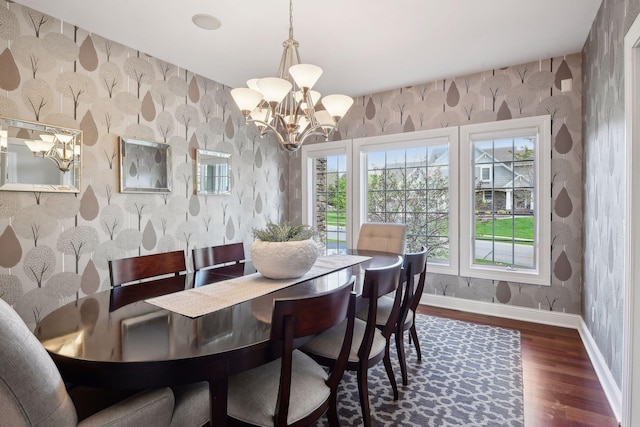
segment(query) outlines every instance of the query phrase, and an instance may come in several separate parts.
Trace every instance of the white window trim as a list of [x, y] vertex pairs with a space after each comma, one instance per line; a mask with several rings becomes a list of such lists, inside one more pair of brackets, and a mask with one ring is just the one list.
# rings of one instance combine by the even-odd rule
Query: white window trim
[[[365, 152], [372, 151], [380, 151], [388, 149], [400, 149], [421, 146], [449, 144], [449, 195], [458, 195], [458, 127], [437, 129], [353, 139], [353, 176], [361, 179], [350, 181], [353, 187], [352, 194], [360, 196], [354, 198], [353, 203], [353, 230], [359, 230], [362, 223], [366, 221], [367, 212], [366, 197], [367, 169]], [[458, 227], [458, 197], [450, 197], [449, 204], [450, 213], [449, 246], [450, 259], [448, 265], [433, 263], [428, 263], [428, 272], [433, 273], [458, 275], [458, 246], [459, 242]], [[352, 236], [355, 240], [351, 241], [351, 247], [356, 247], [357, 233]], [[360, 183], [360, 188], [354, 187]], [[361, 153], [357, 157], [355, 153]]]
[[[346, 212], [352, 212], [352, 185], [353, 178], [352, 166], [352, 159], [351, 140], [340, 140], [314, 144], [303, 145], [301, 149], [301, 171], [302, 177], [301, 181], [302, 195], [302, 222], [306, 224], [314, 224], [314, 218], [312, 218], [314, 198], [313, 180], [309, 178], [309, 173], [312, 168], [314, 158], [323, 157], [334, 155], [346, 155], [346, 175], [347, 179], [346, 196]], [[351, 248], [350, 241], [352, 243], [354, 230], [353, 219], [354, 215], [347, 215], [346, 222], [346, 232], [347, 246]]]
[[[460, 275], [470, 277], [543, 285], [551, 285], [551, 190], [551, 121], [549, 115], [494, 122], [460, 126], [460, 234], [461, 238], [460, 247]], [[474, 220], [473, 207], [474, 181], [473, 146], [472, 141], [485, 138], [490, 139], [523, 136], [534, 132], [538, 133], [538, 141], [535, 151], [536, 177], [538, 181], [534, 191], [536, 203], [536, 212], [537, 224], [535, 232], [534, 256], [537, 264], [535, 269], [520, 270], [487, 265], [475, 264], [473, 258], [473, 238]]]

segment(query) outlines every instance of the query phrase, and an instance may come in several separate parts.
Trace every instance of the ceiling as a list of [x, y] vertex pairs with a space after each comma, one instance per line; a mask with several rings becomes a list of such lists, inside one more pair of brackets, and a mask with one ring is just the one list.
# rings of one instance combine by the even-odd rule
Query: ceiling
[[[302, 61], [322, 66], [324, 73], [315, 88], [324, 94], [341, 93], [356, 96], [572, 53], [581, 51], [602, 0], [393, 0], [294, 0], [294, 38], [299, 41]], [[15, 0], [20, 3], [228, 86], [241, 88], [249, 78], [271, 76], [276, 74], [282, 51], [282, 42], [288, 37], [289, 5], [287, 0], [109, 0]], [[215, 31], [202, 30], [192, 23], [192, 16], [199, 13], [214, 14], [223, 24]]]

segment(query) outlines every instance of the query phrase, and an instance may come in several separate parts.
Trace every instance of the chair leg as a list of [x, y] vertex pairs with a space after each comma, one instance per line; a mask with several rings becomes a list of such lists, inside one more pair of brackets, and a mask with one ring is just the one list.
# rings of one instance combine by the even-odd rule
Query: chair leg
[[413, 340], [417, 355], [417, 360], [421, 362], [421, 351], [416, 329], [415, 325], [415, 321], [414, 323], [410, 329], [411, 336], [413, 337]]
[[404, 331], [396, 331], [395, 335], [395, 339], [398, 357], [398, 359], [400, 366], [403, 386], [408, 386], [408, 380], [406, 360], [403, 339]]
[[363, 364], [357, 371], [357, 377], [360, 401], [362, 413], [363, 423], [363, 427], [371, 427], [371, 417], [369, 404], [368, 389], [368, 378], [367, 376], [368, 370], [367, 366]]
[[329, 427], [339, 427], [339, 421], [337, 411], [337, 398], [336, 393], [332, 393], [330, 397], [328, 410], [327, 411], [327, 416], [329, 423]]
[[389, 343], [387, 343], [387, 347], [383, 361], [387, 375], [391, 384], [393, 391], [393, 399], [396, 400], [399, 398], [397, 385], [390, 361]]

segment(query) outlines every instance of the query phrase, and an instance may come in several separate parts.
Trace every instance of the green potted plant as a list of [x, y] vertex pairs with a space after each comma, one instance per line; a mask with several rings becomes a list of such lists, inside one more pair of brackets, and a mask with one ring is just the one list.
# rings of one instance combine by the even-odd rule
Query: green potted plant
[[309, 225], [298, 225], [294, 226], [285, 221], [279, 224], [269, 221], [264, 229], [253, 229], [255, 240], [251, 249], [251, 259], [256, 270], [266, 277], [273, 279], [284, 279], [300, 277], [310, 270], [318, 256], [318, 246], [314, 239], [315, 231]]

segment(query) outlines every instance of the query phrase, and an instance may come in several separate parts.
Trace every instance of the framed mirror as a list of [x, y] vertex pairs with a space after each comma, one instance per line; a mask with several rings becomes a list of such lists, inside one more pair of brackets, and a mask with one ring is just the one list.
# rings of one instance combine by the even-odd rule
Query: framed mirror
[[80, 130], [15, 119], [0, 118], [0, 190], [9, 191], [54, 192], [67, 192], [76, 193], [80, 192], [82, 137], [82, 131]]
[[125, 193], [171, 193], [172, 189], [171, 162], [172, 164], [171, 148], [169, 144], [141, 140], [124, 137], [120, 137], [120, 192]]
[[231, 154], [212, 151], [201, 149], [196, 149], [196, 193], [203, 195], [211, 195], [230, 194], [232, 186]]

